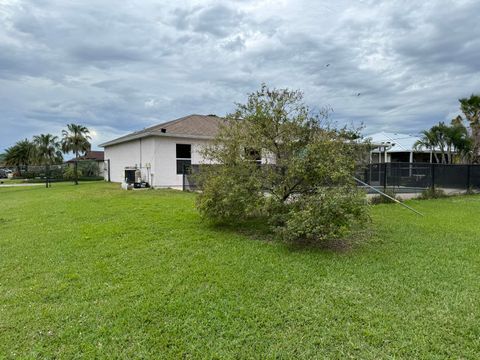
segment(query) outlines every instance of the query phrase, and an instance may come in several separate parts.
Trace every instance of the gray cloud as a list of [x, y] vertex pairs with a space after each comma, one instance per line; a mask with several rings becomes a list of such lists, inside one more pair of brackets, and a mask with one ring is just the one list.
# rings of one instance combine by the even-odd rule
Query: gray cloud
[[227, 113], [263, 82], [270, 85], [304, 90], [308, 103], [315, 109], [329, 104], [334, 110], [332, 117], [337, 123], [364, 122], [367, 132], [390, 130], [414, 133], [441, 120], [448, 120], [458, 112], [458, 98], [480, 91], [480, 41], [475, 35], [480, 32], [480, 25], [475, 16], [480, 10], [478, 1], [431, 0], [422, 2], [394, 1], [385, 2], [339, 0], [335, 2], [305, 0], [277, 2], [266, 1], [222, 1], [163, 3], [147, 0], [135, 3], [110, 0], [99, 2], [88, 0], [77, 2], [4, 0], [0, 5], [0, 101], [0, 150], [17, 140], [42, 132], [59, 132], [66, 122], [76, 121], [84, 123], [96, 131], [95, 144], [123, 133], [190, 113]]
[[234, 31], [242, 26], [244, 21], [245, 13], [232, 7], [226, 6], [223, 4], [214, 4], [214, 5], [202, 7], [200, 6], [195, 6], [189, 9], [176, 8], [176, 9], [172, 11], [173, 19], [172, 23], [180, 30], [192, 31], [218, 37], [226, 37]]

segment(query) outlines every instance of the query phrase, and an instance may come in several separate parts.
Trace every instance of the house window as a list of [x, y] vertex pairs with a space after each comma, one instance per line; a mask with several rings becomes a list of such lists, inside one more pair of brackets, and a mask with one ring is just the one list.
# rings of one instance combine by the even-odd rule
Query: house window
[[176, 160], [177, 174], [183, 174], [185, 170], [186, 171], [187, 171], [191, 164], [191, 144], [176, 144]]
[[246, 148], [244, 149], [245, 153], [245, 159], [256, 162], [257, 164], [261, 164], [262, 161], [261, 152], [255, 149], [251, 148]]

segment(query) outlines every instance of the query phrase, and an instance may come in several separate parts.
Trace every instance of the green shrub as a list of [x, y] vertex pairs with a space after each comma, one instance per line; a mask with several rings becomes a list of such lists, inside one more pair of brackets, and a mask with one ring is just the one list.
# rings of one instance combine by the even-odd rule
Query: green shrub
[[431, 199], [444, 198], [448, 196], [444, 191], [440, 189], [429, 188], [425, 190], [424, 190], [418, 198], [419, 199], [426, 199], [424, 200]]
[[39, 176], [39, 174], [34, 172], [28, 171], [23, 171], [21, 174], [21, 176], [18, 176], [18, 174], [15, 174], [14, 179], [32, 179]]
[[202, 216], [213, 222], [224, 223], [252, 218], [267, 219], [271, 230], [281, 235], [284, 240], [316, 242], [345, 237], [366, 224], [368, 210], [364, 193], [359, 191], [353, 180], [355, 164], [363, 147], [345, 135], [345, 131], [322, 126], [318, 114], [313, 114], [302, 102], [303, 93], [284, 89], [269, 89], [263, 85], [261, 90], [250, 95], [246, 104], [238, 104], [236, 111], [228, 116], [213, 142], [202, 151], [207, 162], [215, 165], [202, 168], [199, 175], [202, 192], [198, 195], [197, 206]]
[[99, 174], [99, 166], [97, 162], [95, 161], [80, 161], [82, 162], [78, 162], [78, 170], [79, 176], [88, 177], [97, 177]]
[[249, 172], [242, 172], [243, 168], [231, 169], [236, 172], [236, 177], [223, 173], [226, 169], [210, 167], [208, 168], [204, 167], [201, 178], [208, 178], [208, 181], [202, 182], [202, 190], [197, 200], [197, 206], [202, 216], [211, 220], [216, 223], [235, 222], [244, 220], [252, 216], [256, 211], [256, 205], [258, 201], [260, 189], [254, 178], [249, 176]]
[[66, 166], [64, 170], [63, 171], [63, 179], [69, 181], [74, 180], [75, 176], [74, 171], [74, 167], [72, 166]]
[[365, 194], [358, 190], [353, 192], [351, 188], [337, 187], [339, 188], [318, 188], [314, 195], [303, 196], [292, 203], [284, 226], [279, 227], [278, 231], [282, 234], [283, 238], [289, 241], [304, 241], [311, 242], [343, 238], [350, 235], [352, 229], [361, 228], [369, 219], [368, 213], [365, 210]]

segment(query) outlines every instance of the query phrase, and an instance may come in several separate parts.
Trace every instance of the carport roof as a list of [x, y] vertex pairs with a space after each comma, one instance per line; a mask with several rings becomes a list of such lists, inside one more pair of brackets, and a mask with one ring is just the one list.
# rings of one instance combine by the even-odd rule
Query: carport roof
[[388, 153], [397, 152], [412, 152], [410, 151], [420, 152], [427, 151], [427, 149], [421, 149], [415, 150], [414, 147], [415, 144], [421, 137], [407, 134], [386, 132], [379, 132], [366, 136], [366, 138], [371, 140], [371, 143], [376, 145], [385, 144], [392, 144], [391, 148], [387, 150]]

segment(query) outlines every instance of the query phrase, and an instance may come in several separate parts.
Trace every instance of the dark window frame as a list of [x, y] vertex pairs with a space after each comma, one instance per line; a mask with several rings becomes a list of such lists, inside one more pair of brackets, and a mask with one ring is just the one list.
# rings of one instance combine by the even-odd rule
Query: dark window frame
[[[181, 175], [188, 171], [187, 168], [191, 166], [192, 152], [192, 144], [177, 143], [176, 146], [176, 171], [177, 175]], [[185, 147], [189, 147], [187, 151]], [[182, 147], [184, 147], [183, 149], [178, 149]]]
[[262, 155], [261, 151], [257, 150], [253, 148], [249, 148], [245, 147], [244, 150], [244, 155], [245, 159], [249, 161], [256, 162], [257, 164], [261, 164], [262, 162]]

